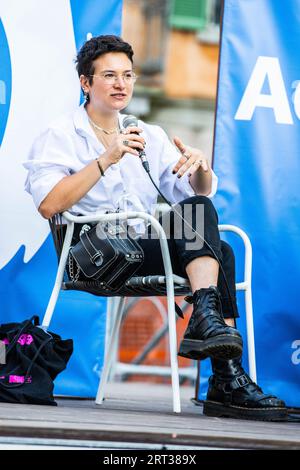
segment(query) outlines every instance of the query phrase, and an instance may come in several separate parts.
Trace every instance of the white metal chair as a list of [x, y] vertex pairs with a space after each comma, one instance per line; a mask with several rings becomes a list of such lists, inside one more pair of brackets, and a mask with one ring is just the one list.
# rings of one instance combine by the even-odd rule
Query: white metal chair
[[[249, 374], [252, 380], [256, 382], [257, 377], [256, 372], [256, 364], [253, 317], [251, 282], [252, 260], [252, 249], [250, 241], [247, 235], [238, 227], [231, 225], [219, 225], [219, 232], [232, 232], [239, 236], [243, 242], [245, 251], [244, 262], [244, 272], [243, 281], [236, 283], [236, 291], [244, 291], [245, 308], [248, 357], [248, 364]], [[107, 330], [106, 339], [111, 338], [110, 361], [109, 370], [106, 371], [105, 377], [112, 377], [118, 374], [124, 375], [131, 374], [147, 375], [170, 376], [170, 368], [165, 366], [160, 366], [144, 365], [120, 362], [118, 359], [118, 348], [121, 319], [119, 326], [119, 332], [112, 333], [112, 329], [118, 316], [117, 299], [110, 298], [107, 308]], [[179, 376], [196, 380], [197, 374], [197, 370], [194, 366], [179, 368]], [[168, 317], [163, 305], [154, 298], [154, 304], [163, 319]], [[182, 286], [189, 286], [188, 280], [173, 274], [174, 282]], [[97, 399], [101, 404], [103, 397], [106, 383], [104, 380], [100, 385], [98, 391]], [[160, 282], [165, 283], [164, 278]], [[122, 318], [122, 312], [120, 314]]]
[[[244, 291], [245, 297], [246, 329], [247, 335], [248, 361], [249, 375], [256, 383], [256, 363], [253, 318], [251, 283], [252, 249], [250, 241], [247, 235], [238, 227], [231, 225], [219, 225], [219, 232], [232, 232], [238, 235], [243, 241], [245, 250], [244, 273], [244, 280], [235, 284], [238, 291]], [[112, 335], [112, 327], [118, 315], [117, 305], [114, 303], [118, 299], [110, 299], [111, 303], [108, 304], [107, 313], [107, 338], [111, 338], [112, 342], [110, 352], [110, 364], [105, 376], [107, 381], [108, 376], [119, 374], [133, 374], [148, 375], [150, 374], [162, 376], [166, 376], [170, 375], [170, 368], [165, 366], [139, 365], [140, 364], [123, 363], [118, 360], [118, 350], [119, 334], [115, 332]], [[180, 376], [195, 379], [197, 375], [196, 367], [185, 367], [179, 369]], [[100, 385], [97, 397], [99, 404], [102, 402], [106, 382], [103, 380]], [[188, 287], [188, 280], [173, 275], [175, 282]], [[165, 317], [164, 305], [154, 302], [162, 317]], [[111, 368], [113, 373], [109, 374]], [[121, 319], [120, 321], [119, 327], [120, 329]], [[121, 317], [123, 312], [120, 312]]]
[[[143, 212], [129, 212], [91, 215], [87, 216], [74, 216], [68, 212], [64, 212], [63, 216], [67, 226], [59, 259], [59, 263], [55, 282], [42, 324], [43, 329], [48, 329], [58, 298], [61, 289], [84, 290], [94, 294], [108, 297], [107, 313], [115, 318], [110, 337], [106, 340], [104, 367], [103, 368], [96, 398], [96, 402], [99, 406], [103, 401], [105, 389], [114, 357], [113, 352], [117, 345], [124, 306], [125, 296], [144, 296], [167, 295], [167, 300], [170, 364], [169, 373], [171, 374], [173, 405], [173, 410], [176, 414], [181, 412], [177, 352], [175, 295], [185, 295], [190, 292], [189, 283], [186, 279], [173, 274], [166, 235], [162, 227], [155, 217]], [[165, 272], [165, 276], [132, 277], [118, 293], [99, 292], [99, 285], [97, 281], [84, 282], [80, 281], [72, 282], [64, 282], [64, 275], [74, 230], [74, 224], [79, 223], [81, 224], [100, 221], [104, 222], [122, 220], [139, 218], [151, 224], [156, 231], [160, 241]], [[220, 231], [229, 230], [234, 232], [242, 237], [245, 247], [245, 257], [244, 278], [243, 282], [237, 284], [237, 290], [245, 290], [245, 300], [247, 324], [247, 333], [249, 360], [249, 373], [252, 379], [256, 381], [255, 351], [252, 304], [251, 284], [252, 251], [249, 239], [245, 233], [237, 227], [229, 225], [219, 226]]]

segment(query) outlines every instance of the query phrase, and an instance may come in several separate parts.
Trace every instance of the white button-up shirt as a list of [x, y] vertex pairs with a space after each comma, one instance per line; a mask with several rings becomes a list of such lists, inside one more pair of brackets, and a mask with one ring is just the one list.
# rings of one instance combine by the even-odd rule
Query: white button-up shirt
[[[32, 196], [37, 209], [48, 194], [61, 179], [79, 171], [92, 161], [105, 152], [104, 146], [97, 138], [89, 122], [87, 112], [82, 104], [73, 114], [64, 116], [55, 121], [50, 127], [37, 138], [33, 145], [28, 159], [23, 165], [28, 171], [25, 188]], [[153, 214], [158, 194], [137, 156], [127, 153], [119, 162], [110, 166], [96, 184], [74, 205], [68, 210], [75, 215], [86, 215], [91, 213], [122, 210], [142, 211]], [[172, 170], [181, 155], [171, 143], [162, 128], [139, 121], [138, 126], [143, 129], [142, 135], [146, 142], [145, 150], [153, 179], [164, 195], [173, 204], [196, 194], [191, 186], [187, 174], [180, 178], [172, 174]], [[213, 173], [211, 193], [207, 197], [211, 197], [215, 194], [217, 187], [217, 176]], [[124, 115], [119, 114], [119, 124], [122, 128]], [[138, 233], [144, 230], [136, 227]]]

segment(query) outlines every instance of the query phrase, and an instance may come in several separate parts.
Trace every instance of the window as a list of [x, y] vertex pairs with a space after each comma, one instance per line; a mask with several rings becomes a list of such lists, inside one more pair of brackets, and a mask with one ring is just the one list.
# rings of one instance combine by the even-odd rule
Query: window
[[207, 19], [207, 0], [171, 0], [170, 23], [171, 27], [179, 29], [199, 31], [205, 27]]
[[217, 45], [219, 43], [220, 25], [220, 21], [222, 6], [222, 0], [207, 0], [207, 19], [205, 27], [202, 30], [198, 31], [198, 38], [200, 42], [213, 45]]

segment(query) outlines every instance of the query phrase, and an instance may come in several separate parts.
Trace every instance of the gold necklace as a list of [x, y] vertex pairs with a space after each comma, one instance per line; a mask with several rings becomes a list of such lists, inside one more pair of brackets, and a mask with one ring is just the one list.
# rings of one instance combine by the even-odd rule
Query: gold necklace
[[119, 127], [117, 127], [113, 129], [109, 129], [109, 130], [102, 128], [92, 121], [90, 117], [89, 116], [89, 121], [95, 129], [99, 130], [99, 131], [103, 132], [107, 135], [111, 135], [119, 131]]
[[97, 134], [96, 132], [97, 139], [101, 142], [105, 149], [107, 149], [112, 142], [112, 137], [110, 136], [106, 136], [106, 135], [102, 133]]

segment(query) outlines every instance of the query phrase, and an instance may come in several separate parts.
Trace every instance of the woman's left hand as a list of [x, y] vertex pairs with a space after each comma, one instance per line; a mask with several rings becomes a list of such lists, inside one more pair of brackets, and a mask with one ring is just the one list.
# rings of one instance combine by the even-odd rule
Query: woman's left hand
[[201, 168], [205, 172], [209, 171], [209, 166], [207, 160], [204, 156], [202, 152], [198, 149], [185, 145], [178, 137], [174, 137], [173, 141], [177, 148], [178, 148], [182, 155], [178, 161], [173, 169], [173, 174], [177, 173], [177, 177], [180, 178], [187, 172], [190, 177], [194, 173]]

